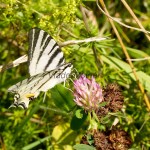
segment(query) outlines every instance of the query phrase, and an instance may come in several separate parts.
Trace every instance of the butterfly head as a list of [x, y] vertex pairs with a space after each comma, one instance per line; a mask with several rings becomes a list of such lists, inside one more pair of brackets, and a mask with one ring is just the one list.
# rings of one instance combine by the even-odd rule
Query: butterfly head
[[67, 64], [64, 64], [58, 68], [61, 70], [66, 71], [69, 73], [70, 73], [72, 68], [73, 68], [73, 65], [70, 63], [65, 63]]
[[14, 96], [14, 103], [8, 108], [15, 107], [20, 107], [24, 109], [27, 109], [30, 101], [31, 101], [35, 98], [35, 94], [26, 94], [22, 96], [18, 93], [17, 92]]

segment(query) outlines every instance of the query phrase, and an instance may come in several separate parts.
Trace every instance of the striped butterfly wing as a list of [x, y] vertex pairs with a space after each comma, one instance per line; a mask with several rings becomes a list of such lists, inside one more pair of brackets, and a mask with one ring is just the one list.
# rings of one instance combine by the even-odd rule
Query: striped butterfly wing
[[29, 35], [29, 54], [28, 58], [29, 66], [29, 70], [30, 76], [31, 76], [47, 71], [53, 70], [65, 63], [65, 60], [62, 52], [60, 49], [60, 48], [53, 38], [46, 32], [38, 28], [34, 28], [30, 30]]
[[53, 87], [57, 84], [61, 83], [61, 82], [65, 81], [71, 72], [72, 65], [70, 64], [72, 63], [67, 63], [61, 66], [57, 69], [56, 69], [42, 73], [32, 76], [31, 77], [20, 82], [15, 85], [11, 86], [8, 90], [9, 92], [13, 92], [16, 93], [14, 97], [14, 103], [9, 107], [15, 107], [19, 106], [25, 109], [26, 108], [27, 108], [30, 101], [37, 97], [40, 93], [40, 91], [41, 91], [45, 92]]
[[65, 60], [63, 54], [60, 49], [56, 42], [54, 41], [48, 33], [38, 28], [35, 28], [30, 30], [29, 35], [29, 57], [28, 55], [29, 63], [29, 68], [30, 78], [24, 80], [20, 82], [15, 85], [11, 86], [8, 90], [10, 92], [16, 93], [14, 97], [14, 103], [9, 107], [17, 107], [19, 106], [25, 109], [26, 108], [28, 107], [29, 101], [30, 101], [37, 97], [40, 93], [40, 91], [44, 91], [45, 92], [55, 86], [55, 85], [60, 83], [66, 80], [71, 72], [72, 64], [70, 63], [65, 63]]

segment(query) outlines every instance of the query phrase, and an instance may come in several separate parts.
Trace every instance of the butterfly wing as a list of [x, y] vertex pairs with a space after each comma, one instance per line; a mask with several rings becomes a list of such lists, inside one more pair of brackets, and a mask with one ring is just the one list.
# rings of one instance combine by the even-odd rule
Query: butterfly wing
[[20, 82], [15, 85], [11, 86], [8, 90], [9, 92], [13, 92], [16, 93], [14, 97], [14, 103], [9, 107], [17, 107], [19, 106], [25, 109], [26, 108], [28, 108], [29, 101], [30, 101], [32, 97], [32, 99], [37, 97], [40, 93], [40, 91], [46, 92], [48, 90], [52, 88], [56, 85], [64, 81], [68, 78], [70, 73], [71, 73], [71, 69], [72, 67], [71, 63], [67, 63], [61, 66], [57, 69], [56, 69], [42, 73], [36, 75], [24, 80]]
[[66, 80], [71, 72], [72, 67], [71, 63], [65, 63], [65, 60], [63, 54], [60, 49], [56, 42], [54, 41], [48, 33], [38, 28], [35, 28], [30, 30], [29, 35], [29, 53], [28, 57], [29, 67], [30, 78], [24, 80], [10, 87], [8, 90], [10, 92], [16, 93], [14, 97], [14, 102], [11, 106], [11, 107], [15, 107], [19, 106], [23, 108], [27, 108], [30, 100], [37, 97], [40, 93], [40, 91], [44, 91], [45, 92], [55, 86], [55, 85], [60, 83]]
[[46, 32], [38, 28], [34, 28], [30, 30], [29, 35], [29, 54], [28, 58], [29, 64], [29, 70], [30, 76], [33, 76], [40, 73], [47, 71], [53, 70], [57, 68], [59, 66], [65, 63], [65, 60], [63, 54], [60, 49], [60, 48], [53, 38]]
[[26, 109], [28, 107], [30, 99], [31, 101], [32, 99], [37, 97], [40, 93], [39, 91], [34, 91], [33, 93], [32, 89], [34, 86], [35, 85], [39, 82], [40, 78], [37, 76], [33, 76], [29, 78], [19, 82], [16, 84], [12, 86], [8, 89], [8, 93], [9, 92], [15, 93], [14, 98], [14, 103], [9, 107], [18, 107], [18, 106], [23, 108]]
[[[22, 94], [22, 95], [30, 93], [34, 93], [42, 91], [46, 92], [49, 88], [50, 89], [56, 85], [66, 80], [69, 76], [71, 72], [72, 65], [71, 63], [67, 63], [61, 66], [57, 69], [51, 70], [52, 71], [47, 71], [43, 73], [38, 74], [34, 76], [32, 76], [22, 81], [21, 81], [14, 85], [9, 88], [8, 91], [9, 92]], [[53, 82], [52, 80], [53, 78]]]
[[57, 69], [50, 71], [48, 71], [44, 73], [39, 74], [38, 76], [40, 79], [38, 83], [33, 87], [32, 91], [34, 92], [39, 91], [39, 92], [41, 91], [46, 92], [50, 89], [54, 87], [56, 85], [60, 83], [65, 81], [69, 76], [71, 72], [72, 65], [71, 63], [68, 63], [64, 64]]

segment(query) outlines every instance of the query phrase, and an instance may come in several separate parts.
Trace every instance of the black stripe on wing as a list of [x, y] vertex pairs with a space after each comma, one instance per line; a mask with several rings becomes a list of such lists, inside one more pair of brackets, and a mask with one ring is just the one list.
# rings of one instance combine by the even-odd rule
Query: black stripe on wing
[[[53, 62], [54, 58], [58, 57], [57, 56], [60, 52], [59, 48], [58, 50], [57, 48], [56, 50], [51, 56], [44, 69], [44, 70], [48, 70], [47, 69], [52, 62]], [[55, 48], [55, 47], [54, 46], [54, 48]], [[61, 57], [61, 59], [62, 59], [62, 58]], [[59, 65], [59, 62], [58, 63]]]
[[41, 46], [42, 46], [48, 34], [46, 33], [48, 32], [44, 32], [43, 38], [42, 39]]
[[31, 30], [30, 29], [29, 36], [29, 55], [28, 56], [29, 58], [28, 59], [30, 64], [31, 58], [32, 60], [33, 56], [35, 49], [38, 39], [40, 31], [40, 29], [36, 28]]
[[41, 73], [45, 71], [48, 71], [56, 69], [59, 65], [63, 64], [65, 61], [63, 54], [60, 49], [60, 48], [53, 38], [46, 32], [38, 28], [34, 28], [30, 30], [29, 35], [29, 72], [31, 76]]
[[[26, 104], [23, 102], [19, 103], [18, 102], [18, 107], [20, 107], [24, 109], [27, 109], [28, 105], [27, 107]], [[29, 101], [29, 100], [28, 99], [28, 101]]]
[[[40, 45], [41, 50], [37, 60], [37, 64], [38, 64], [41, 57], [45, 51], [52, 38], [49, 34], [48, 36], [48, 33], [44, 32], [44, 35], [42, 39], [41, 46]], [[56, 42], [55, 43], [56, 45]], [[52, 50], [52, 49], [51, 48], [51, 50]]]
[[[56, 78], [59, 77], [62, 73], [63, 75], [63, 73], [65, 70], [66, 69], [69, 67], [73, 66], [72, 65], [71, 63], [66, 63], [65, 65], [61, 66], [61, 70], [60, 68], [56, 77]], [[65, 74], [66, 76], [68, 75], [66, 74]]]
[[[68, 67], [70, 68], [72, 66], [71, 63], [66, 63], [68, 64], [62, 64], [64, 65], [60, 66], [60, 68], [50, 71], [45, 72], [34, 76], [29, 78], [32, 78], [32, 80], [36, 80], [37, 78], [37, 81], [33, 84], [31, 83], [29, 83], [27, 87], [26, 92], [27, 92], [31, 91], [29, 92], [34, 93], [38, 91], [42, 91], [41, 90], [47, 83], [48, 82], [53, 78], [57, 78], [58, 77], [62, 74], [63, 74], [63, 73]], [[57, 82], [56, 80], [56, 84], [58, 84]], [[32, 86], [30, 85], [32, 84]], [[62, 81], [63, 83], [63, 80]]]
[[[37, 87], [37, 90], [40, 90], [52, 77], [55, 76], [56, 72], [57, 74], [57, 71], [53, 71], [52, 73], [49, 72], [43, 76], [43, 79], [41, 79]], [[47, 80], [44, 79], [45, 77], [46, 79]]]

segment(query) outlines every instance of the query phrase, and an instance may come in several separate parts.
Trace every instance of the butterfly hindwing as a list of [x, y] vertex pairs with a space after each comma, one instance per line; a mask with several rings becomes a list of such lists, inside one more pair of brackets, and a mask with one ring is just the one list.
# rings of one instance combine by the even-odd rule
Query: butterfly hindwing
[[46, 71], [46, 72], [35, 75], [23, 80], [12, 86], [7, 90], [10, 92], [17, 93], [17, 92], [22, 94], [27, 93], [34, 93], [38, 91], [38, 92], [42, 91], [45, 92], [49, 89], [50, 89], [55, 86], [55, 85], [60, 83], [66, 80], [66, 79], [69, 75], [71, 70], [70, 71], [71, 65], [71, 63], [67, 63], [61, 66], [57, 69], [55, 69], [51, 71]]
[[62, 51], [61, 52], [60, 48], [53, 38], [46, 32], [38, 28], [34, 28], [30, 30], [29, 35], [29, 59], [28, 57], [29, 63], [29, 72], [31, 76], [47, 71], [49, 71], [55, 69], [59, 66], [66, 62], [65, 61]]
[[68, 77], [71, 71], [71, 63], [66, 63], [59, 67], [59, 69], [55, 69], [50, 71], [47, 71], [43, 73], [38, 74], [34, 76], [32, 76], [12, 86], [7, 90], [10, 92], [17, 93], [14, 97], [15, 101], [12, 105], [11, 107], [19, 106], [23, 108], [27, 108], [31, 97], [34, 98], [35, 98], [39, 95], [41, 91], [45, 92], [50, 89], [54, 87], [56, 85], [66, 80]]

